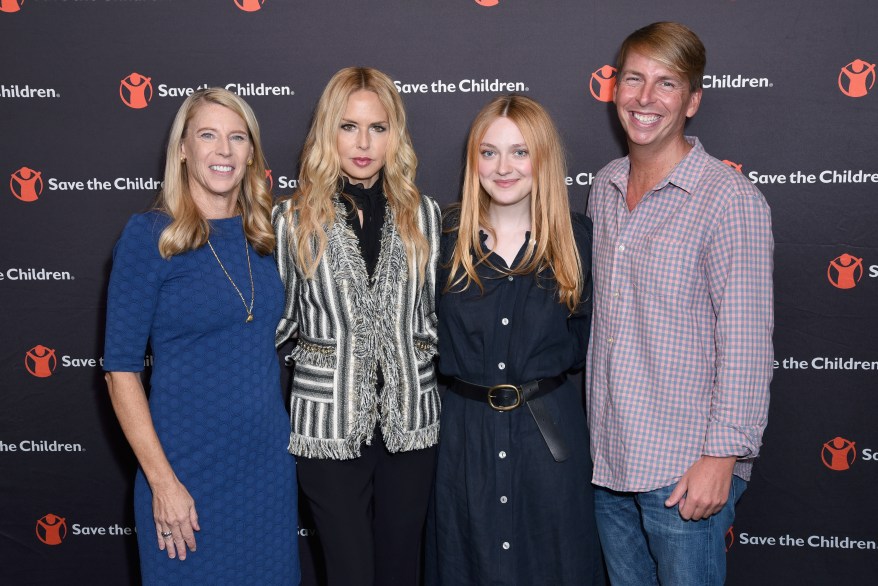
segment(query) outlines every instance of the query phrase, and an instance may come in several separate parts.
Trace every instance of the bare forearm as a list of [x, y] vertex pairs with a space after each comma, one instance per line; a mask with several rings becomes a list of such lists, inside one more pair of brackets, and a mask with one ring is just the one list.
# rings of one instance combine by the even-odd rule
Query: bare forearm
[[165, 485], [175, 480], [175, 475], [168, 461], [154, 427], [146, 396], [139, 373], [123, 372], [109, 372], [106, 377], [111, 402], [122, 429], [147, 479], [151, 486]]

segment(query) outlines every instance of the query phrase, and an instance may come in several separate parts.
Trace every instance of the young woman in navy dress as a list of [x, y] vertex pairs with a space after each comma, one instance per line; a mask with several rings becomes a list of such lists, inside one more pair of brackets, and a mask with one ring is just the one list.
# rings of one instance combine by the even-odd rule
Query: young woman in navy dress
[[445, 218], [438, 275], [439, 371], [449, 377], [449, 391], [443, 396], [442, 429], [434, 494], [427, 530], [427, 581], [429, 585], [458, 586], [464, 584], [577, 586], [604, 583], [593, 512], [589, 444], [581, 384], [567, 374], [584, 366], [590, 327], [590, 223], [583, 215], [570, 213], [565, 180], [566, 172], [560, 139], [547, 112], [528, 97], [513, 95], [494, 98], [476, 117], [469, 135], [461, 207]]

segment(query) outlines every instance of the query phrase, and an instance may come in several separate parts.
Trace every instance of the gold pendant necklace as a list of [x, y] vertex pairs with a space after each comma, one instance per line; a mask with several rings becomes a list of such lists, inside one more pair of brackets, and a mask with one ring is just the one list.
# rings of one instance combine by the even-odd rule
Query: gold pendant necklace
[[255, 298], [255, 291], [248, 245], [246, 237], [244, 238], [245, 252], [247, 256], [248, 270], [251, 288], [251, 299], [249, 309], [243, 295], [228, 272], [219, 258], [208, 237], [207, 242], [210, 249], [225, 275], [234, 288], [241, 300], [247, 313], [247, 317], [245, 323], [253, 322], [253, 309]]

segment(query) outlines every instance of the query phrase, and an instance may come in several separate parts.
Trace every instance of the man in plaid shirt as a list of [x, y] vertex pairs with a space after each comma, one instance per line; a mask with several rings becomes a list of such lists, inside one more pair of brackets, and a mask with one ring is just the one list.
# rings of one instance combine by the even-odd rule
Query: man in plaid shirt
[[685, 121], [696, 113], [701, 102], [705, 52], [699, 37], [682, 24], [652, 23], [628, 36], [620, 50], [614, 100], [630, 153], [599, 171], [591, 191], [588, 212], [594, 223], [594, 317], [587, 372], [589, 422], [594, 469], [596, 518], [613, 585], [663, 584], [676, 586], [722, 584], [725, 578], [725, 534], [733, 521], [735, 503], [745, 488], [766, 424], [773, 355], [772, 235], [769, 208], [763, 196], [742, 174], [707, 154], [697, 138], [684, 136]]

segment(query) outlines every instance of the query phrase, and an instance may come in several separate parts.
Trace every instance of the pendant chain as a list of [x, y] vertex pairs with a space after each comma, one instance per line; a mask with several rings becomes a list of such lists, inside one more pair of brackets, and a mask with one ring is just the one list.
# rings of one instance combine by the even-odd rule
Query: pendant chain
[[253, 309], [255, 298], [255, 290], [248, 244], [245, 236], [244, 240], [245, 248], [245, 252], [247, 256], [248, 270], [251, 288], [251, 300], [248, 308], [245, 298], [219, 258], [208, 237], [207, 242], [210, 249], [225, 275], [234, 288], [241, 300], [247, 314], [246, 323], [253, 322]]

